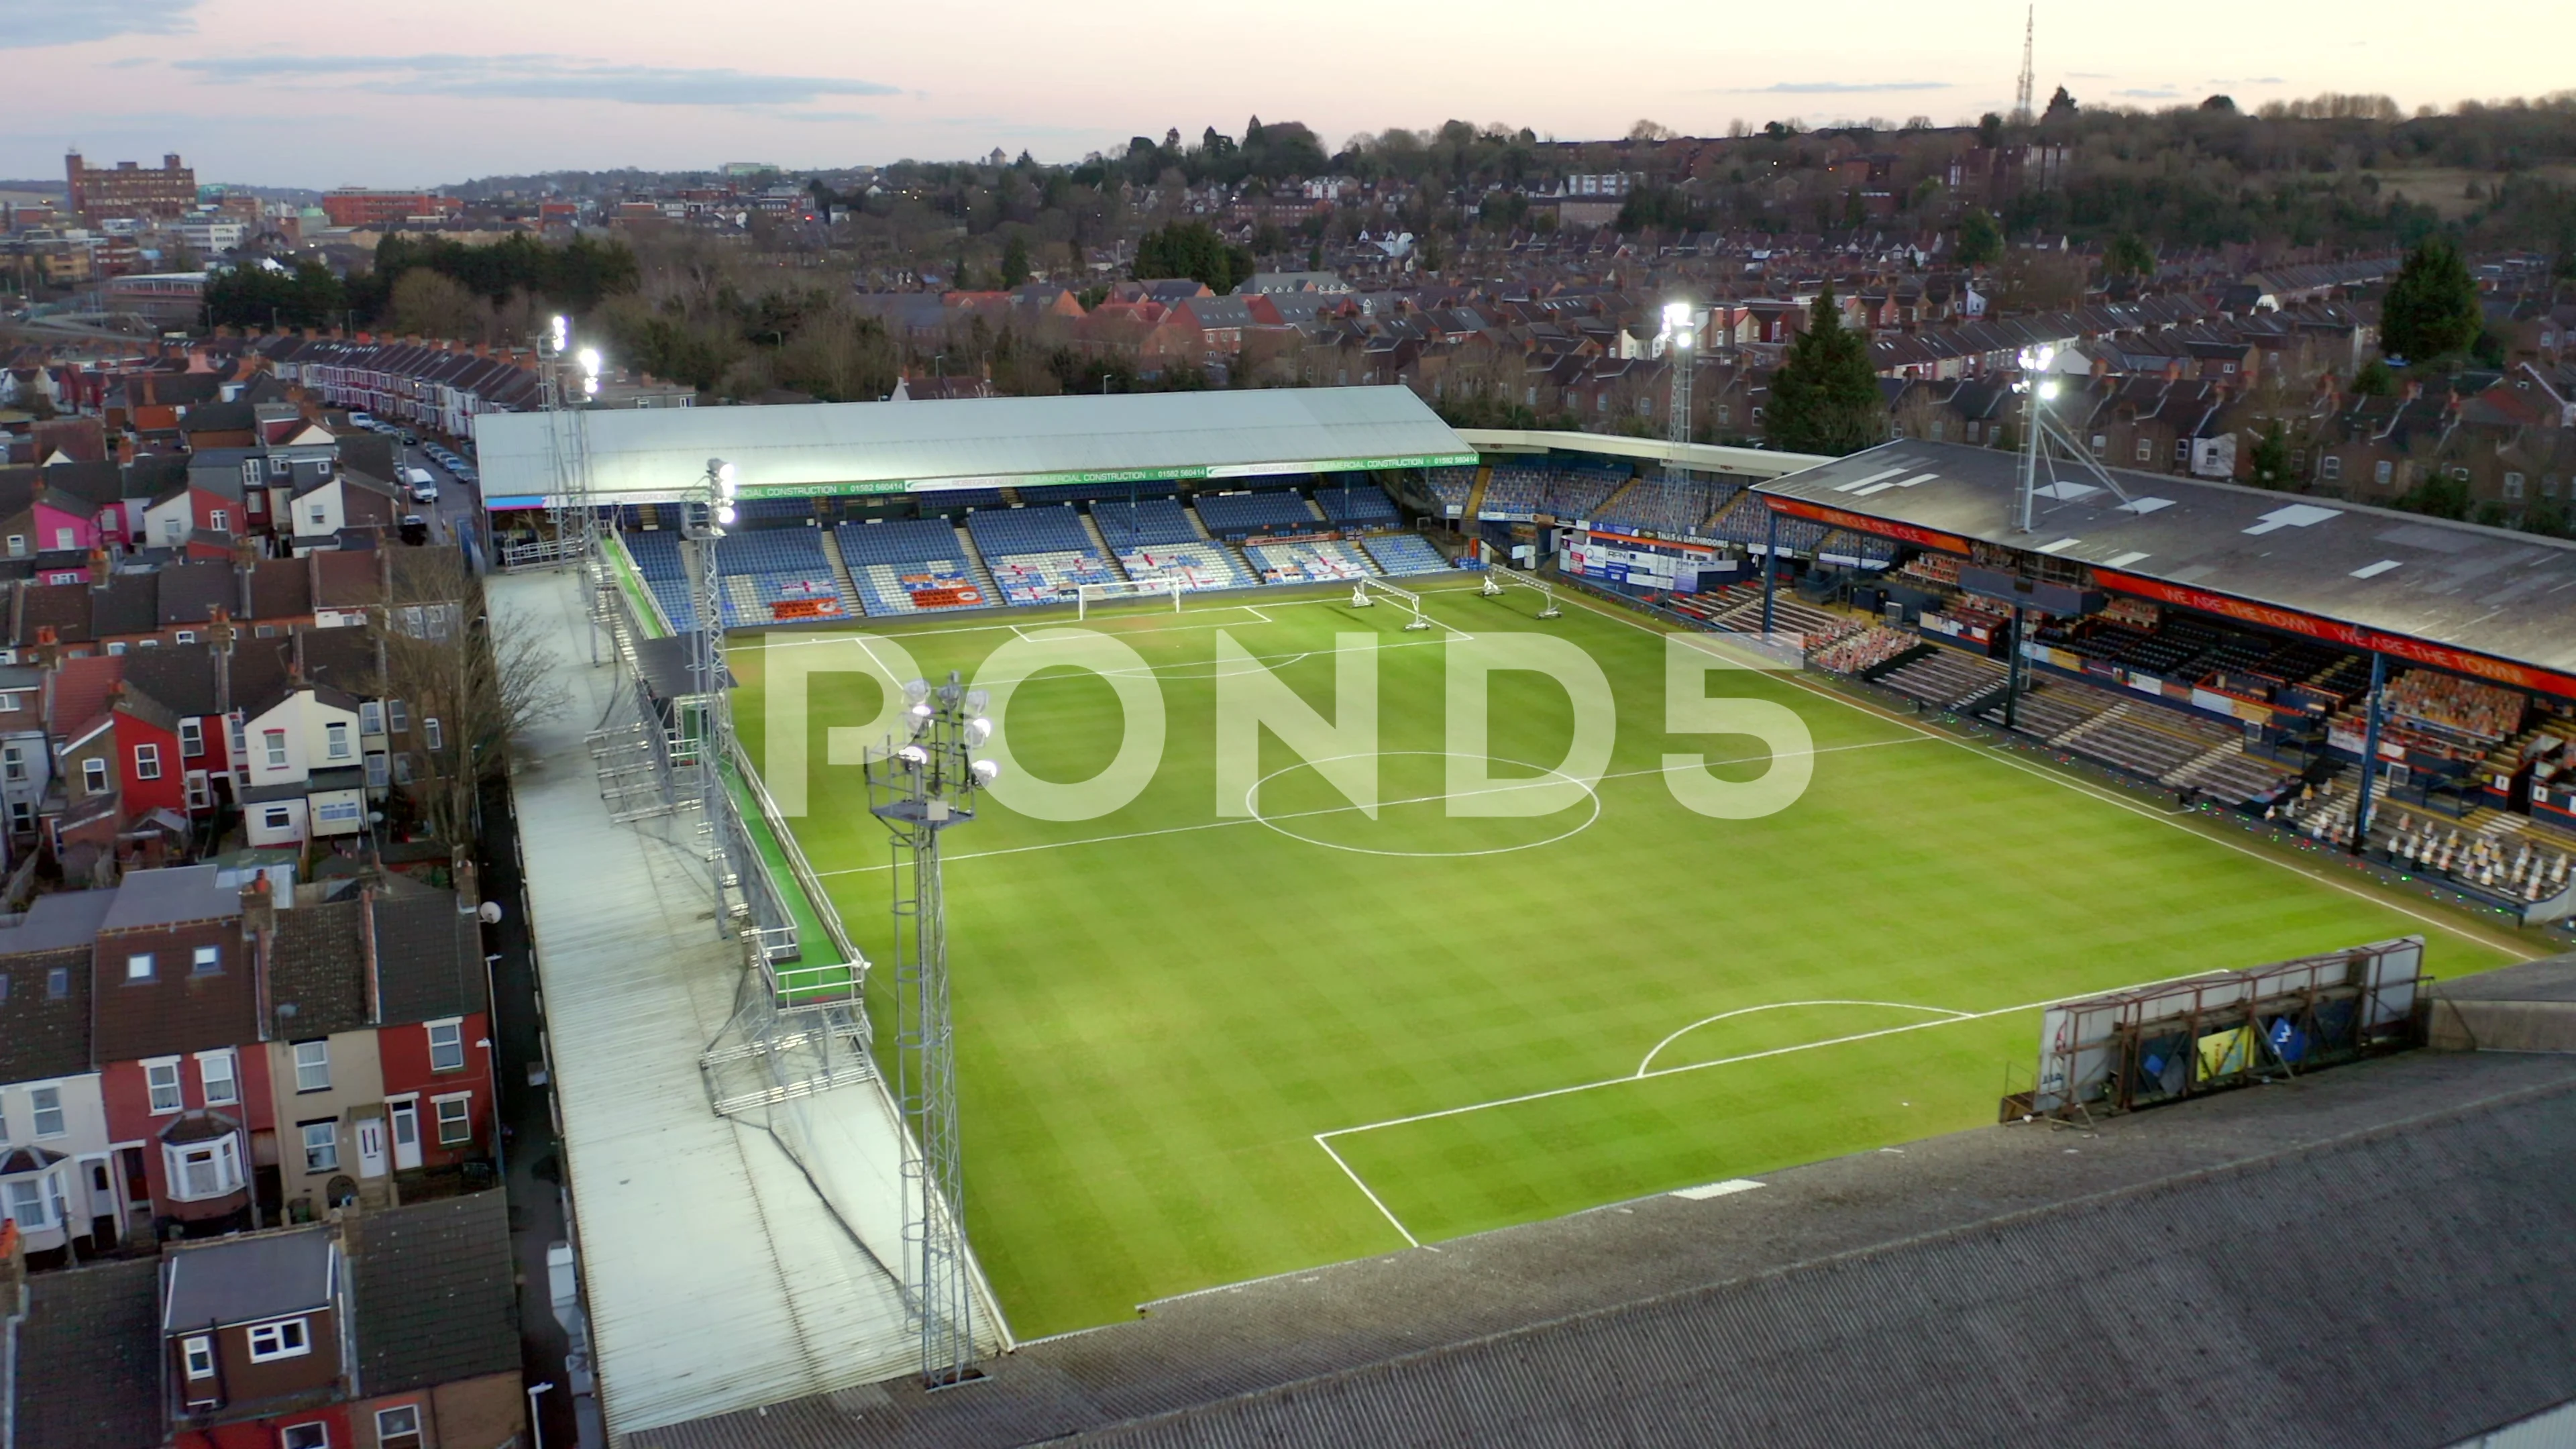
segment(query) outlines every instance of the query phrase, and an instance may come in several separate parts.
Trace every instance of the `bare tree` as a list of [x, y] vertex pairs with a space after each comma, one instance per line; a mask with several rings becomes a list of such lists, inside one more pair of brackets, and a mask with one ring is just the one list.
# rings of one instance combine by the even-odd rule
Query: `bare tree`
[[391, 716], [398, 701], [409, 738], [396, 737], [396, 748], [409, 760], [407, 793], [436, 837], [455, 848], [465, 846], [480, 785], [505, 775], [510, 754], [531, 728], [568, 708], [571, 694], [560, 681], [561, 662], [529, 619], [488, 610], [480, 585], [455, 549], [420, 549], [395, 552], [392, 585], [379, 638], [380, 673], [374, 687]]

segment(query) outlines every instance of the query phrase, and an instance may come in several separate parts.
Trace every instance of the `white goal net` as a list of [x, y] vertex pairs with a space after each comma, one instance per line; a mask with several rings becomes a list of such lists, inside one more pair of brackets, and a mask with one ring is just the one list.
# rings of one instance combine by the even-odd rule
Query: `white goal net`
[[1180, 612], [1185, 583], [1176, 576], [1155, 579], [1079, 584], [1075, 591], [1078, 619], [1086, 619], [1092, 603], [1136, 599], [1149, 599], [1168, 595], [1174, 612]]

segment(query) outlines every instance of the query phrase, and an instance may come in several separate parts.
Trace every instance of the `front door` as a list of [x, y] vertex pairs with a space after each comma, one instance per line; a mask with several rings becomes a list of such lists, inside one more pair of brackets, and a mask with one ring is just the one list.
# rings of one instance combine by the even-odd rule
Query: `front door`
[[384, 1177], [386, 1171], [385, 1128], [381, 1118], [359, 1118], [355, 1123], [355, 1128], [360, 1176], [368, 1178]]
[[393, 1157], [396, 1170], [409, 1170], [421, 1167], [422, 1157], [416, 1097], [388, 1103], [393, 1143]]

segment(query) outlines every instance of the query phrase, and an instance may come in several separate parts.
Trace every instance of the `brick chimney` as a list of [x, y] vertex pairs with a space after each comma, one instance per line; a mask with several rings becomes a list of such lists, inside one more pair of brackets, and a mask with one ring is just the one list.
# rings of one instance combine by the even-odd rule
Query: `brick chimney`
[[108, 557], [103, 548], [93, 548], [90, 552], [88, 562], [90, 584], [93, 589], [105, 589], [110, 577], [110, 567]]

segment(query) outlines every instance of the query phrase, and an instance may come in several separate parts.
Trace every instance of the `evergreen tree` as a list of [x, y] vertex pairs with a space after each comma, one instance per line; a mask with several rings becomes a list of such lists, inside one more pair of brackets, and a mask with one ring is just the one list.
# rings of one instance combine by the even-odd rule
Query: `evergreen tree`
[[2106, 277], [2151, 277], [2156, 273], [2157, 264], [2154, 252], [2136, 233], [2124, 231], [2112, 238], [2105, 250], [2104, 268]]
[[2408, 257], [2382, 304], [2381, 346], [2384, 353], [2413, 362], [2427, 362], [2464, 353], [2478, 337], [2482, 322], [2478, 291], [2457, 248], [2448, 237], [2436, 233], [2422, 241]]
[[1028, 280], [1030, 267], [1029, 251], [1024, 235], [1014, 232], [1006, 244], [1001, 264], [1000, 286], [1004, 290], [1016, 289]]
[[1782, 450], [1837, 455], [1853, 452], [1882, 440], [1886, 434], [1885, 407], [1864, 335], [1844, 327], [1829, 283], [1813, 304], [1807, 329], [1790, 344], [1783, 365], [1773, 373], [1766, 429], [1768, 440]]
[[2290, 475], [2290, 451], [2285, 431], [2277, 420], [2268, 425], [2264, 434], [2251, 450], [2249, 462], [2252, 481], [2258, 486], [2268, 489], [2292, 489], [2297, 483]]
[[2001, 257], [2004, 241], [2001, 229], [1992, 214], [1981, 208], [1970, 208], [1962, 217], [1958, 228], [1957, 259], [1962, 265], [1975, 266], [1988, 264]]

